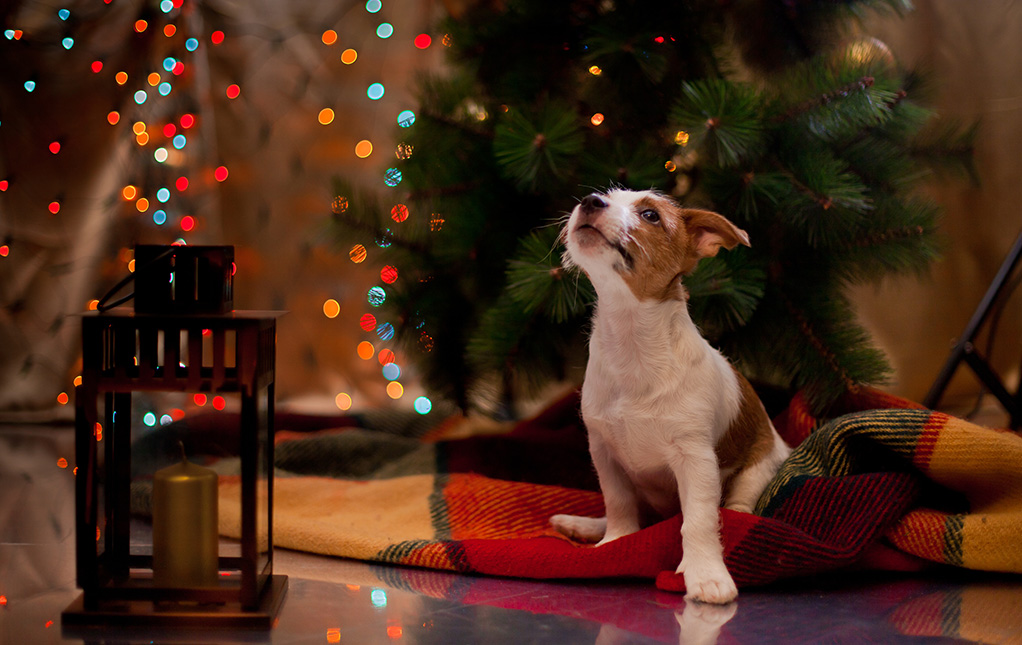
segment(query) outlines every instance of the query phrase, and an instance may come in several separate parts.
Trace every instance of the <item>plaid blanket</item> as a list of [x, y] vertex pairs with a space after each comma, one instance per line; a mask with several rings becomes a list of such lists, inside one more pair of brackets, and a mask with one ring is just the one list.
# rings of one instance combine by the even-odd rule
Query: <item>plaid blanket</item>
[[[363, 560], [445, 570], [528, 578], [580, 578], [635, 577], [654, 579], [661, 590], [684, 591], [684, 579], [673, 572], [681, 558], [680, 515], [600, 547], [575, 543], [552, 530], [547, 521], [552, 514], [603, 515], [602, 501], [589, 458], [575, 394], [560, 399], [536, 417], [516, 425], [479, 427], [455, 414], [435, 426], [418, 416], [307, 418], [278, 415], [273, 542], [280, 547]], [[754, 515], [721, 509], [725, 561], [739, 588], [850, 566], [910, 570], [938, 563], [979, 570], [1022, 573], [1022, 437], [1010, 432], [987, 429], [868, 389], [844, 401], [840, 416], [826, 422], [813, 418], [798, 395], [776, 422], [779, 432], [796, 449], [764, 493]], [[221, 478], [221, 509], [239, 508], [237, 480]], [[235, 520], [221, 513], [222, 530], [228, 535]]]

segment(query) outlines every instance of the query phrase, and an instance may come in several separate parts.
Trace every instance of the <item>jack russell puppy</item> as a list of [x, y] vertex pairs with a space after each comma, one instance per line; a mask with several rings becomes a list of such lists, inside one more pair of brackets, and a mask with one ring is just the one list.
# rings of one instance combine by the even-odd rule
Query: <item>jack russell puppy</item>
[[740, 244], [749, 245], [748, 235], [717, 213], [682, 208], [670, 198], [652, 191], [613, 190], [587, 196], [575, 207], [562, 233], [567, 248], [564, 265], [583, 269], [596, 289], [597, 299], [590, 340], [590, 354], [581, 397], [582, 414], [605, 505], [606, 518], [554, 515], [550, 524], [569, 537], [602, 545], [639, 530], [643, 526], [682, 512], [682, 557], [676, 571], [684, 575], [688, 599], [721, 605], [735, 600], [738, 591], [724, 563], [719, 524], [719, 506], [749, 513], [790, 450], [777, 433], [751, 385], [701, 335], [689, 315], [682, 277], [692, 272], [699, 260]]

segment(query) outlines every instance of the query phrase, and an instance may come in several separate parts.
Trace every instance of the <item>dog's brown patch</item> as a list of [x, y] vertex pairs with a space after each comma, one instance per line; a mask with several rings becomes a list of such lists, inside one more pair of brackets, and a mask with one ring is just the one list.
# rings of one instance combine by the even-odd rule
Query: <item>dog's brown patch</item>
[[732, 476], [744, 468], [754, 464], [769, 454], [773, 450], [774, 442], [772, 426], [766, 411], [756, 392], [745, 377], [732, 367], [734, 373], [739, 382], [741, 394], [741, 407], [739, 413], [728, 430], [718, 443], [716, 449], [718, 463], [721, 469], [734, 469]]
[[[731, 249], [740, 244], [749, 245], [748, 236], [721, 215], [708, 211], [681, 208], [673, 199], [657, 195], [649, 195], [635, 201], [632, 212], [641, 220], [629, 233], [632, 241], [626, 246], [632, 261], [623, 279], [638, 299], [664, 301], [686, 297], [679, 280], [684, 276], [692, 272], [700, 259], [715, 255], [721, 246]], [[654, 209], [660, 216], [660, 223], [651, 223], [641, 219], [641, 212]]]

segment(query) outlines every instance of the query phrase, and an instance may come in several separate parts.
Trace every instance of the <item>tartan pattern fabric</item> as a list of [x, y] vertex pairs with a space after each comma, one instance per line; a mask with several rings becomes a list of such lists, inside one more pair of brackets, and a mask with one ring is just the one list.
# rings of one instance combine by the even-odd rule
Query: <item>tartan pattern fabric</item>
[[[602, 498], [595, 488], [575, 394], [499, 436], [444, 438], [443, 431], [428, 431], [417, 439], [402, 439], [398, 451], [392, 436], [380, 436], [380, 452], [372, 451], [372, 434], [343, 429], [303, 435], [299, 426], [278, 440], [278, 450], [293, 442], [315, 442], [315, 451], [297, 444], [282, 451], [301, 474], [276, 479], [274, 534], [277, 546], [365, 560], [445, 570], [527, 578], [641, 577], [655, 580], [660, 590], [684, 591], [684, 579], [673, 572], [681, 558], [680, 515], [600, 547], [576, 543], [552, 531], [547, 520], [556, 513], [602, 516]], [[1022, 437], [1010, 432], [987, 429], [869, 389], [845, 401], [845, 414], [825, 423], [811, 417], [798, 396], [776, 423], [785, 440], [802, 439], [761, 498], [755, 515], [721, 509], [721, 524], [726, 563], [740, 588], [851, 566], [900, 569], [938, 563], [982, 570], [1022, 573]], [[336, 467], [355, 441], [359, 447], [358, 475], [344, 477]], [[328, 469], [330, 477], [316, 476], [293, 464], [296, 455], [315, 453], [316, 466]], [[221, 483], [221, 508], [236, 502], [236, 492], [227, 481]], [[366, 454], [382, 457], [377, 469], [367, 476]], [[406, 474], [393, 464], [394, 458], [413, 469]], [[441, 426], [458, 427], [448, 419]]]

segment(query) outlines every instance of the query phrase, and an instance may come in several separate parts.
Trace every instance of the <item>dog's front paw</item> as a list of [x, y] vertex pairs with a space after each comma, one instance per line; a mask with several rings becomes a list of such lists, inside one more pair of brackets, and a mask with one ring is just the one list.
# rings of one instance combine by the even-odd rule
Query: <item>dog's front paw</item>
[[596, 542], [605, 536], [607, 526], [606, 518], [595, 518], [561, 514], [550, 517], [550, 524], [560, 533], [573, 539], [586, 542]]
[[687, 591], [685, 599], [712, 604], [726, 604], [734, 601], [738, 594], [737, 588], [732, 578], [723, 563], [715, 564], [705, 564], [695, 565], [683, 561], [676, 572], [683, 573]]

